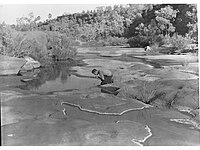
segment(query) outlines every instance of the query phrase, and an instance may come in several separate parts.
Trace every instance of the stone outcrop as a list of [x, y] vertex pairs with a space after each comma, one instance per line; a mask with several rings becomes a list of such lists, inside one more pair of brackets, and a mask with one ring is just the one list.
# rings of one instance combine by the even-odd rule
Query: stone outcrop
[[40, 69], [33, 69], [35, 70], [27, 71], [20, 71], [20, 74], [24, 77], [37, 77], [40, 72]]
[[26, 56], [24, 58], [26, 61], [25, 65], [23, 66], [21, 70], [25, 70], [26, 71], [31, 70], [37, 68], [39, 68], [41, 66], [40, 62], [37, 61], [30, 57]]

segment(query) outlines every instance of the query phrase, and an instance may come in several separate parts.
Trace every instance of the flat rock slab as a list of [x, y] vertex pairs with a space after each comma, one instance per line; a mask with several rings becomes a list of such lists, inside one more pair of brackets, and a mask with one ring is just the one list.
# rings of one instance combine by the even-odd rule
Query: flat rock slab
[[[165, 80], [188, 80], [195, 79], [195, 80], [199, 78], [197, 75], [191, 74], [174, 69], [169, 68], [161, 69], [147, 69], [143, 70], [131, 69], [128, 68], [128, 69], [119, 70], [114, 73], [114, 83], [118, 83], [118, 84], [126, 82], [135, 80], [142, 81], [148, 81]], [[132, 68], [134, 68], [133, 66]]]
[[78, 48], [77, 51], [79, 53], [91, 53], [89, 52], [97, 53], [97, 54], [101, 51], [95, 51], [88, 48]]
[[192, 74], [199, 75], [199, 63], [190, 63], [184, 66], [180, 65], [166, 66], [164, 67], [167, 68], [171, 68], [179, 70], [179, 71]]
[[74, 92], [73, 94], [65, 95], [59, 95], [56, 97], [62, 99], [61, 105], [63, 106], [67, 105], [76, 107], [84, 111], [91, 112], [99, 114], [119, 115], [121, 115], [129, 111], [141, 109], [145, 108], [150, 107], [150, 106], [136, 100], [128, 100], [121, 98], [117, 97], [113, 95], [102, 93], [96, 93], [92, 92], [88, 93], [82, 93]]
[[158, 55], [156, 56], [136, 56], [139, 58], [143, 58], [151, 60], [173, 60], [179, 62], [197, 62], [198, 60], [198, 56], [186, 55]]
[[126, 83], [130, 81], [155, 81], [160, 79], [160, 77], [156, 75], [148, 73], [149, 68], [148, 70], [143, 70], [143, 71], [139, 69], [140, 70], [134, 69], [122, 69], [124, 70], [119, 70], [115, 72], [113, 76], [114, 82], [115, 84], [120, 85], [124, 83]]
[[18, 74], [18, 73], [20, 69], [25, 63], [26, 62], [25, 59], [12, 57], [0, 55], [0, 75], [9, 75]]
[[103, 59], [85, 59], [84, 62], [88, 64], [87, 67], [94, 67], [98, 66], [100, 68], [110, 69], [113, 70], [120, 69], [124, 69], [128, 68], [137, 64], [144, 64], [140, 62], [126, 62], [117, 60]]
[[16, 92], [17, 91], [5, 90], [3, 91], [1, 91], [0, 94], [1, 98], [1, 102], [4, 102], [19, 98], [23, 97], [22, 93]]
[[78, 129], [73, 132], [68, 133], [68, 132], [64, 134], [62, 141], [62, 145], [72, 145], [95, 146], [124, 146], [139, 146], [143, 145], [139, 142], [143, 142], [152, 135], [151, 130], [146, 126], [136, 122], [123, 120], [124, 121], [119, 121], [116, 123], [109, 123], [97, 125], [92, 125], [88, 127], [80, 129]]
[[49, 115], [52, 114], [57, 111], [54, 104], [55, 104], [56, 100], [54, 100], [47, 96], [42, 96], [35, 94], [28, 94], [26, 95], [19, 92], [9, 90], [5, 90], [0, 92], [1, 100], [1, 126], [10, 124], [18, 122], [22, 120], [38, 118], [42, 119], [48, 119]]
[[[7, 124], [2, 125], [2, 144], [5, 145], [46, 145], [103, 145], [141, 145], [145, 144], [154, 145], [197, 145], [199, 142], [199, 132], [193, 129], [189, 129], [183, 124], [182, 126], [182, 120], [189, 118], [179, 112], [165, 111], [154, 108], [144, 109], [137, 111], [130, 111], [122, 116], [110, 115], [104, 115], [85, 111], [72, 106], [60, 105], [63, 99], [58, 99], [56, 95], [50, 95], [24, 94], [23, 92], [16, 90], [4, 90], [0, 92], [5, 98], [1, 104], [3, 109], [3, 116], [7, 118]], [[103, 97], [105, 100], [108, 99], [108, 105], [112, 107], [112, 99], [110, 100], [107, 94], [94, 93], [94, 91], [88, 94], [84, 92], [76, 93], [75, 94], [81, 96], [81, 101], [86, 101], [91, 98], [94, 102], [99, 97]], [[115, 104], [122, 104], [129, 101], [125, 99], [116, 99], [117, 103]], [[106, 102], [99, 102], [95, 107], [100, 107]], [[179, 119], [179, 123], [169, 119]], [[75, 92], [71, 92], [68, 96], [73, 95]], [[70, 101], [74, 101], [79, 97], [76, 97]], [[64, 113], [65, 107], [67, 112], [65, 116]], [[152, 129], [152, 135], [150, 134]]]
[[[108, 122], [111, 123], [115, 123], [119, 122], [116, 120], [124, 120], [124, 119], [136, 122], [139, 122], [144, 125], [148, 125], [151, 130], [152, 128], [152, 133], [153, 133], [152, 137], [149, 138], [145, 144], [146, 145], [179, 145], [195, 145], [199, 144], [199, 131], [198, 131], [185, 127], [185, 125], [175, 123], [170, 121], [171, 118], [178, 118], [182, 119], [189, 118], [189, 116], [184, 115], [177, 111], [169, 110], [164, 111], [156, 108], [143, 109], [138, 111], [131, 111], [122, 115], [123, 116], [105, 115], [97, 114], [80, 110], [80, 109], [69, 106], [66, 106], [66, 109], [68, 118], [79, 119], [88, 120], [86, 121], [94, 122], [99, 125], [102, 125]], [[73, 143], [70, 145], [81, 145], [80, 143], [76, 143], [76, 138], [80, 137], [78, 133], [74, 138], [68, 140]], [[70, 138], [75, 133], [71, 133], [67, 132], [67, 136]], [[69, 145], [67, 144], [62, 144], [65, 145]]]
[[22, 85], [24, 85], [24, 83], [20, 81], [24, 78], [21, 76], [14, 76], [10, 75], [12, 76], [0, 76], [0, 88], [11, 87], [11, 86], [14, 87]]
[[120, 54], [134, 54], [138, 53], [145, 54], [144, 48], [118, 48], [115, 53]]
[[78, 48], [78, 53], [96, 53], [101, 55], [99, 56], [108, 56], [112, 57], [113, 56], [121, 56], [123, 54], [128, 54], [143, 55], [145, 54], [144, 48], [125, 48], [117, 46], [107, 46], [105, 47], [92, 47], [82, 48]]
[[177, 123], [189, 125], [191, 129], [195, 129], [200, 130], [200, 124], [197, 122], [191, 119], [170, 119], [170, 121], [177, 122]]
[[94, 76], [91, 72], [94, 68], [99, 69], [106, 69], [110, 70], [114, 72], [117, 71], [117, 73], [124, 70], [125, 71], [133, 71], [137, 70], [140, 71], [145, 70], [149, 70], [153, 68], [151, 65], [145, 64], [141, 62], [126, 62], [118, 60], [102, 59], [84, 59], [84, 62], [89, 65], [83, 67], [77, 66], [71, 68], [74, 70], [76, 70], [76, 74], [82, 75], [83, 76], [87, 76], [89, 77]]
[[199, 77], [197, 75], [191, 74], [184, 72], [178, 71], [180, 70], [172, 69], [151, 69], [153, 70], [149, 70], [147, 73], [155, 76], [162, 79], [163, 80], [185, 80], [194, 79], [198, 79]]

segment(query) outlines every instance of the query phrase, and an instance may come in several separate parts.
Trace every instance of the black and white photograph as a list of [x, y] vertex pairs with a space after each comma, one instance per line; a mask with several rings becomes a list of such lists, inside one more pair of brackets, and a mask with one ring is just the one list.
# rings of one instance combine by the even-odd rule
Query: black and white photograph
[[153, 1], [142, 3], [142, 1], [120, 1], [109, 3], [105, 1], [92, 2], [76, 1], [69, 3], [59, 3], [55, 1], [51, 3], [35, 1], [37, 3], [6, 3], [0, 3], [0, 79], [1, 121], [1, 147], [14, 146], [141, 146], [200, 146], [200, 119], [199, 96], [199, 67], [198, 44], [198, 4], [194, 1], [179, 3]]

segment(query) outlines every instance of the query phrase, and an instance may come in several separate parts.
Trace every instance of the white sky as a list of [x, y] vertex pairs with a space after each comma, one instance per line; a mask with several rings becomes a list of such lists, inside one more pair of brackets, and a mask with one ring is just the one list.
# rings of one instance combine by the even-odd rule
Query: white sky
[[[156, 4], [161, 3], [188, 3], [188, 0], [162, 0], [164, 1], [156, 0], [144, 0], [140, 1], [130, 0], [98, 0], [100, 1], [94, 0], [45, 0], [47, 1], [41, 0], [34, 0], [30, 1], [26, 0], [0, 0], [0, 22], [1, 24], [4, 20], [7, 24], [16, 24], [16, 19], [20, 17], [27, 16], [28, 16], [28, 13], [33, 12], [35, 17], [40, 16], [42, 21], [46, 20], [49, 13], [53, 14], [53, 18], [55, 18], [65, 13], [66, 12], [67, 13], [82, 12], [82, 10], [92, 10], [100, 6], [111, 6], [115, 4], [119, 4], [138, 3], [147, 3], [152, 4], [152, 3]], [[190, 0], [189, 3], [197, 3], [197, 0]]]
[[[31, 12], [33, 12], [35, 17], [40, 16], [42, 21], [47, 19], [48, 14], [50, 13], [53, 15], [53, 19], [54, 18], [65, 13], [64, 12], [68, 13], [81, 12], [83, 11], [81, 10], [92, 10], [100, 6], [105, 6], [105, 4], [3, 4], [1, 5], [0, 6], [0, 22], [1, 24], [4, 20], [7, 24], [16, 24], [16, 18], [24, 16], [24, 17], [29, 15], [28, 14]], [[107, 5], [109, 5], [108, 3]]]

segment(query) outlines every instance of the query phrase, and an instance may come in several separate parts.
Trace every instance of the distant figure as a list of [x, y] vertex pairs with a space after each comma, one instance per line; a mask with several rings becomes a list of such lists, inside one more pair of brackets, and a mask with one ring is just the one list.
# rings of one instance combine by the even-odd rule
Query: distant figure
[[113, 77], [112, 79], [113, 75], [112, 72], [109, 70], [101, 70], [93, 69], [92, 72], [96, 77], [97, 79], [98, 77], [101, 81], [101, 85], [112, 83], [113, 83]]
[[145, 51], [147, 51], [151, 50], [151, 47], [150, 46], [146, 46], [145, 49]]

